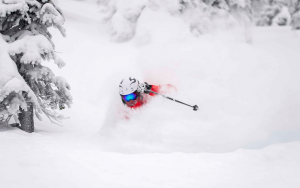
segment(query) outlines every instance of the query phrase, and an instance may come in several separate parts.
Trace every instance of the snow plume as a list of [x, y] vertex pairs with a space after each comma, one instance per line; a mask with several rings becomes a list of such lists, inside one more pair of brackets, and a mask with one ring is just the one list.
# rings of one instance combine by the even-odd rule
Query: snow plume
[[[148, 44], [140, 48], [140, 53], [135, 66], [143, 76], [138, 79], [156, 85], [171, 84], [177, 87], [178, 92], [168, 93], [167, 95], [183, 102], [193, 105], [197, 104], [200, 111], [193, 111], [190, 107], [159, 97], [154, 98], [140, 110], [131, 110], [123, 106], [118, 94], [111, 95], [113, 101], [118, 104], [111, 103], [110, 107], [114, 109], [107, 112], [107, 120], [101, 125], [107, 129], [101, 131], [103, 140], [107, 145], [106, 149], [112, 151], [137, 153], [142, 152], [227, 152], [235, 150], [251, 143], [267, 139], [272, 132], [279, 130], [292, 130], [299, 129], [300, 122], [299, 115], [300, 109], [299, 68], [297, 60], [298, 52], [289, 48], [279, 49], [271, 44], [263, 44], [249, 45], [237, 40], [238, 35], [231, 33], [236, 41], [229, 41], [228, 34], [202, 37], [197, 40], [190, 36], [185, 36], [184, 40], [175, 40], [169, 39], [162, 42], [156, 38], [162, 38], [163, 33], [157, 33]], [[182, 34], [170, 29], [168, 33], [176, 39], [180, 39]], [[279, 37], [274, 44], [280, 41]], [[118, 86], [118, 82], [112, 85]], [[121, 118], [126, 116], [130, 119]], [[149, 35], [153, 34], [150, 30]], [[293, 49], [297, 49], [295, 45]]]

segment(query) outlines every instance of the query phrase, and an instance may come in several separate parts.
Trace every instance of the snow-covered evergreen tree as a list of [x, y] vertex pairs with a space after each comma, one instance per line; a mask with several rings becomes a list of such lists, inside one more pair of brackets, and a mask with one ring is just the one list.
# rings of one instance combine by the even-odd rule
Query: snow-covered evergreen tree
[[64, 37], [65, 35], [65, 30], [62, 26], [65, 20], [62, 13], [55, 0], [1, 0], [0, 3], [0, 123], [7, 123], [11, 117], [14, 117], [15, 121], [20, 123], [22, 129], [28, 132], [34, 132], [33, 114], [41, 120], [41, 112], [47, 115], [52, 122], [58, 121], [64, 117], [53, 111], [58, 108], [64, 109], [65, 105], [70, 106], [72, 102], [72, 97], [69, 91], [70, 87], [64, 78], [55, 76], [53, 72], [47, 67], [42, 64], [43, 60], [53, 60], [61, 69], [65, 64], [54, 51], [55, 47], [50, 35], [48, 28], [53, 26], [59, 30]]
[[243, 22], [245, 26], [249, 27], [251, 20], [251, 0], [98, 0], [99, 5], [103, 20], [110, 24], [110, 31], [113, 41], [121, 42], [129, 40], [134, 36], [137, 22], [145, 7], [155, 10], [161, 9], [168, 12], [172, 15], [176, 16], [185, 20], [191, 32], [195, 37], [209, 32], [214, 26], [213, 20], [220, 19], [224, 21], [231, 16]]
[[295, 29], [300, 28], [300, 15], [299, 11], [300, 9], [299, 0], [274, 0], [266, 1], [253, 0], [253, 3], [256, 5], [254, 11], [255, 9], [255, 21], [256, 25], [260, 26], [283, 25], [290, 25]]
[[290, 10], [292, 18], [291, 24], [293, 29], [300, 29], [300, 0], [293, 0], [291, 6]]
[[103, 16], [103, 20], [109, 22], [110, 24], [110, 28], [111, 32], [112, 40], [118, 42], [122, 42], [126, 41], [130, 39], [134, 36], [137, 21], [142, 11], [145, 7], [147, 3], [147, 0], [99, 0], [98, 3]]

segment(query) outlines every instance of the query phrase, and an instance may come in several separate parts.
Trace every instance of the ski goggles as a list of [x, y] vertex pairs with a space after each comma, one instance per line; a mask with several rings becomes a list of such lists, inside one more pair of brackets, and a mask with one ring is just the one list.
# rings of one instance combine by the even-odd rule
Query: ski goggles
[[136, 100], [138, 97], [138, 92], [136, 91], [132, 93], [127, 95], [122, 95], [122, 98], [127, 102], [129, 102], [131, 100]]

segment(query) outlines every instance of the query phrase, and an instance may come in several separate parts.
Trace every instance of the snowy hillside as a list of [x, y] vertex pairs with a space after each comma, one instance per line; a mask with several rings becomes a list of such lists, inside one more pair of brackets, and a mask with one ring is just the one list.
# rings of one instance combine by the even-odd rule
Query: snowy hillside
[[[103, 187], [107, 188], [124, 187], [132, 188], [215, 187], [229, 188], [252, 187], [263, 188], [300, 187], [300, 161], [300, 66], [299, 61], [300, 33], [293, 31], [288, 27], [252, 28], [253, 44], [246, 44], [243, 29], [238, 28], [221, 31], [216, 28], [212, 33], [197, 37], [193, 36], [184, 21], [163, 11], [154, 11], [146, 8], [140, 16], [133, 39], [125, 43], [116, 43], [111, 41], [108, 31], [108, 25], [103, 23], [95, 0], [76, 1], [72, 0], [58, 1], [66, 18], [67, 37], [63, 38], [57, 30], [52, 30], [57, 52], [68, 65], [63, 69], [59, 69], [53, 63], [45, 62], [57, 75], [66, 77], [71, 86], [73, 101], [72, 108], [61, 111], [67, 118], [61, 126], [52, 124], [44, 117], [44, 121], [36, 121], [36, 131], [30, 135], [16, 128], [0, 127], [0, 187], [11, 188], [28, 187], [32, 188], [49, 187]], [[122, 105], [118, 91], [119, 82], [130, 75], [154, 85], [173, 84], [178, 91], [171, 91], [168, 95], [186, 103], [199, 106], [199, 110], [195, 112], [190, 108], [160, 97], [154, 97], [142, 110], [133, 111], [126, 109]], [[122, 110], [129, 116], [130, 120], [116, 119], [116, 112]]]

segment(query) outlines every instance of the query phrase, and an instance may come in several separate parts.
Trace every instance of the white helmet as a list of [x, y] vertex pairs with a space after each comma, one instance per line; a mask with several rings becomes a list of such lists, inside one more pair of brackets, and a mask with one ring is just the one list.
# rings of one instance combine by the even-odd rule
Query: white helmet
[[119, 93], [122, 95], [126, 95], [134, 92], [138, 89], [139, 83], [139, 81], [137, 79], [129, 77], [130, 78], [126, 78], [122, 80], [119, 86]]

